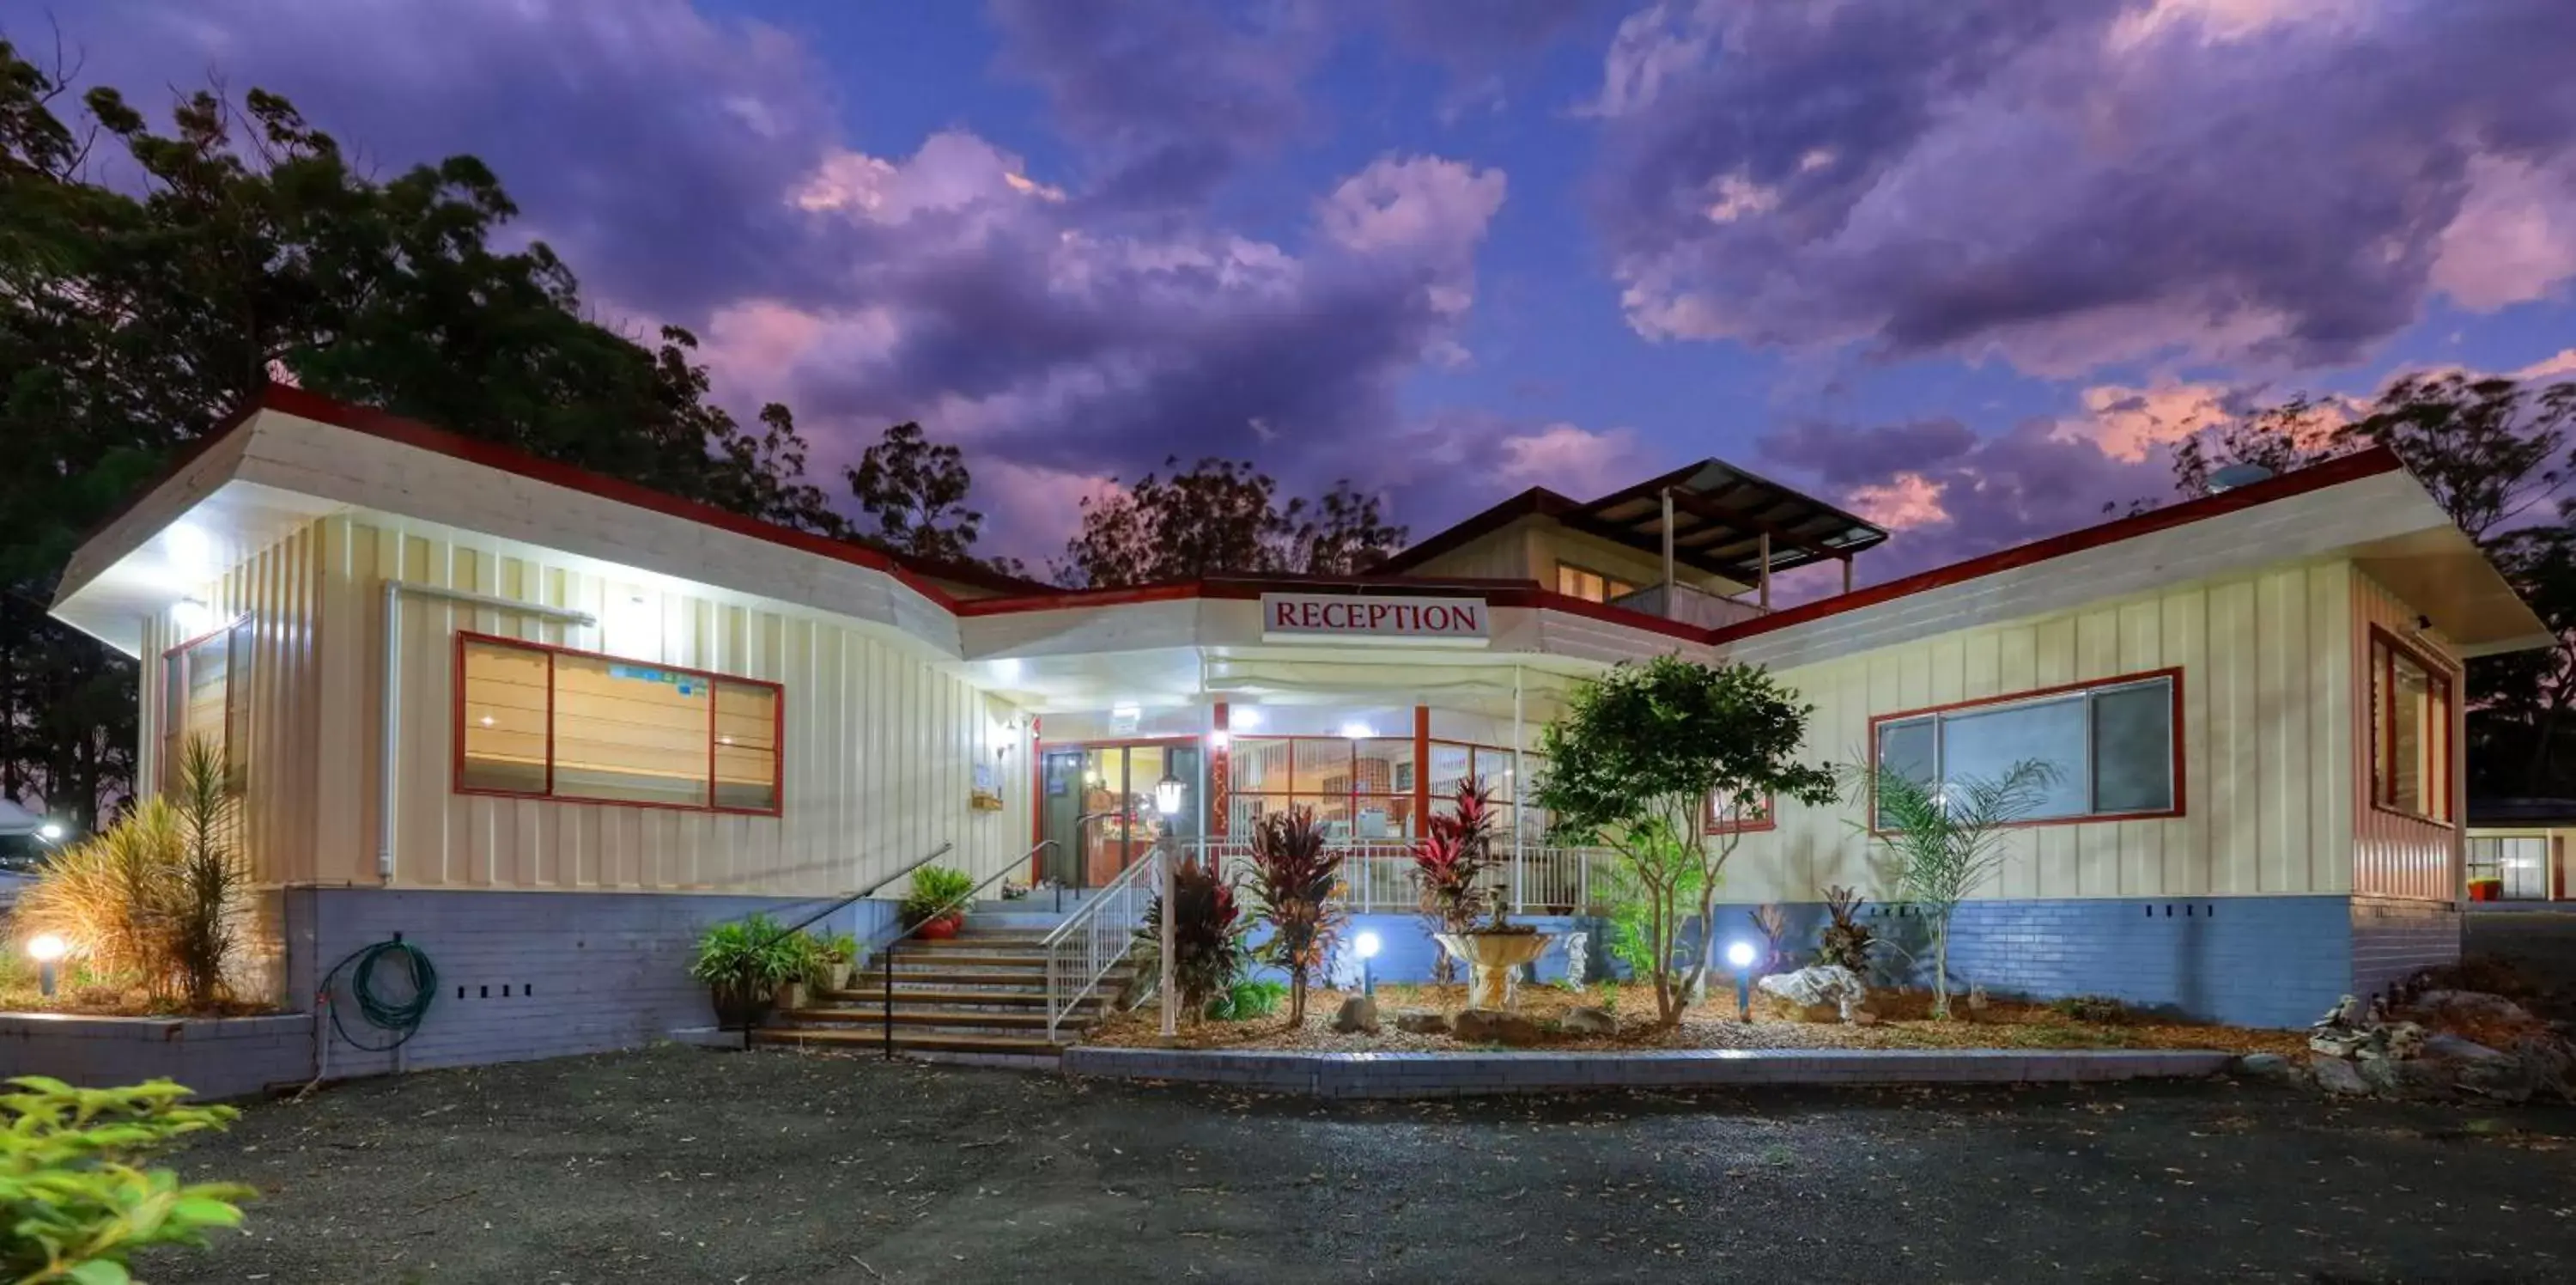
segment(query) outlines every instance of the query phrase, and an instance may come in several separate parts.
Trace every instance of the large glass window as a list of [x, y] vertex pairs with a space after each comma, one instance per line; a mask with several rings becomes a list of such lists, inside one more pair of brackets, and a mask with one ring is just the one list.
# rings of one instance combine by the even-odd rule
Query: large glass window
[[2375, 805], [2431, 821], [2447, 823], [2453, 818], [2449, 764], [2452, 691], [2447, 672], [2383, 631], [2373, 629], [2371, 659], [2372, 709], [2372, 792]]
[[2489, 880], [2499, 885], [2496, 896], [2510, 900], [2539, 900], [2548, 897], [2550, 839], [2545, 836], [2471, 836], [2466, 843], [2467, 878], [2472, 884]]
[[162, 738], [158, 778], [165, 793], [179, 788], [184, 746], [193, 738], [205, 738], [224, 753], [235, 789], [240, 788], [246, 739], [241, 727], [246, 701], [235, 700], [235, 689], [243, 684], [251, 643], [251, 625], [247, 619], [164, 652]]
[[483, 637], [460, 637], [456, 786], [462, 791], [760, 813], [779, 812], [782, 689], [773, 684]]
[[1608, 602], [1636, 591], [1636, 584], [1617, 577], [1560, 561], [1557, 565], [1557, 589], [1559, 593], [1595, 602]]
[[2026, 820], [2047, 820], [2168, 814], [2180, 810], [2175, 748], [2177, 680], [2172, 674], [2072, 688], [1918, 714], [1900, 714], [1876, 720], [1876, 754], [1880, 771], [1929, 785], [2000, 778], [2025, 760], [2045, 763], [2053, 770]]

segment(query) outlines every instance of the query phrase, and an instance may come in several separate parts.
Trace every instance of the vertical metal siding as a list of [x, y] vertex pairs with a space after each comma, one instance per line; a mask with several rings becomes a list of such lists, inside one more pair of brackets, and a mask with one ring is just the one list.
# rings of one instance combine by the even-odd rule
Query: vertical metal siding
[[2454, 820], [2464, 808], [2465, 752], [2464, 686], [2461, 660], [2438, 635], [2413, 633], [2418, 612], [2364, 574], [2354, 574], [2351, 641], [2346, 653], [2352, 701], [2348, 729], [2354, 749], [2344, 769], [2355, 833], [2352, 855], [2352, 888], [2357, 893], [2418, 899], [2457, 900], [2464, 894], [2463, 828], [2423, 821], [2376, 807], [2372, 802], [2370, 748], [2372, 708], [2368, 666], [2370, 625], [2380, 626], [2450, 666], [2449, 760]]
[[[2151, 596], [2048, 617], [1966, 630], [1779, 674], [1817, 708], [1804, 751], [1811, 759], [1846, 765], [1866, 754], [1871, 716], [2172, 667], [2182, 669], [2183, 816], [2033, 826], [2014, 831], [2004, 867], [1984, 895], [1996, 898], [2091, 898], [2342, 892], [2351, 886], [2351, 719], [2351, 570], [2327, 563], [2178, 586]], [[1870, 845], [1854, 827], [1863, 811], [1847, 802], [1811, 809], [1783, 802], [1778, 829], [1746, 835], [1731, 862], [1721, 896], [1730, 901], [1811, 901], [1833, 883], [1880, 891]]]

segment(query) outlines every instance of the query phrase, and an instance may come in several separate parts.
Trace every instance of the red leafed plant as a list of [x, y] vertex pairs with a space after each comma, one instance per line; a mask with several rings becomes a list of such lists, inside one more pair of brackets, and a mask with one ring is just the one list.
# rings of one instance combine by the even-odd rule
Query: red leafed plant
[[1309, 975], [1324, 964], [1346, 915], [1332, 902], [1344, 854], [1329, 848], [1309, 808], [1294, 808], [1262, 817], [1252, 835], [1253, 892], [1273, 933], [1261, 951], [1289, 972], [1291, 989], [1290, 1026], [1303, 1024]]
[[[1215, 861], [1180, 858], [1173, 869], [1174, 915], [1174, 979], [1181, 1013], [1194, 1017], [1203, 1012], [1210, 1000], [1226, 994], [1243, 972], [1249, 953], [1243, 942], [1251, 927], [1241, 917], [1233, 883], [1219, 876]], [[1160, 972], [1162, 899], [1159, 893], [1150, 900], [1135, 934], [1138, 967], [1149, 975]]]
[[[1431, 933], [1469, 932], [1490, 911], [1498, 925], [1503, 911], [1503, 897], [1483, 885], [1484, 874], [1494, 866], [1492, 794], [1480, 779], [1471, 775], [1460, 782], [1451, 801], [1452, 809], [1429, 818], [1428, 834], [1414, 845], [1413, 860], [1420, 912]], [[1436, 953], [1433, 981], [1444, 984], [1454, 980], [1454, 964], [1445, 951]]]

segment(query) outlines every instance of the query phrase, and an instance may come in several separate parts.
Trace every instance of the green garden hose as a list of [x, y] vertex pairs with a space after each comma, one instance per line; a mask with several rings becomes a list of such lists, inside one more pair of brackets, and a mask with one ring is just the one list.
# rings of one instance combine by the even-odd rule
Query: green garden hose
[[[425, 953], [396, 936], [364, 947], [344, 958], [325, 976], [319, 988], [321, 1001], [329, 1008], [333, 1027], [343, 1041], [365, 1052], [386, 1052], [400, 1047], [417, 1033], [436, 997], [437, 973]], [[330, 1003], [330, 989], [339, 972], [355, 963], [350, 991], [362, 1016], [372, 1027], [397, 1033], [388, 1043], [369, 1044], [352, 1037], [342, 1021], [339, 1005]], [[411, 990], [407, 998], [389, 999], [377, 993], [375, 969], [390, 957], [399, 957], [391, 966], [406, 970]]]

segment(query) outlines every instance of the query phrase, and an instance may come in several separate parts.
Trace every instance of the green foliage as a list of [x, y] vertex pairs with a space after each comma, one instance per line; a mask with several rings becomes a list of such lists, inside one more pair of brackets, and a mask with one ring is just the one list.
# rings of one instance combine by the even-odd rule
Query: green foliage
[[1622, 993], [1622, 985], [1616, 979], [1604, 979], [1599, 985], [1599, 1006], [1606, 1012], [1616, 1016]]
[[[875, 520], [875, 531], [865, 533], [887, 547], [917, 557], [952, 563], [976, 563], [974, 550], [985, 516], [966, 505], [973, 484], [960, 448], [952, 443], [931, 443], [918, 423], [904, 422], [886, 428], [879, 442], [866, 448], [859, 464], [844, 471], [863, 512]], [[1017, 574], [1016, 562], [995, 562], [995, 569]]]
[[856, 963], [860, 950], [856, 937], [849, 932], [829, 932], [815, 935], [814, 952], [820, 961], [827, 964], [843, 965]]
[[1303, 1023], [1309, 977], [1325, 963], [1346, 915], [1332, 900], [1343, 859], [1342, 853], [1328, 847], [1310, 809], [1299, 807], [1261, 817], [1252, 834], [1253, 889], [1263, 918], [1273, 929], [1262, 953], [1290, 973], [1291, 1025]]
[[2077, 995], [2058, 998], [2047, 1006], [2054, 1012], [2075, 1021], [2100, 1025], [2124, 1025], [2133, 1019], [2133, 1012], [2125, 1002], [2113, 997], [2098, 995]]
[[18, 903], [15, 927], [22, 939], [45, 933], [61, 936], [89, 974], [130, 983], [148, 998], [203, 1010], [228, 997], [225, 973], [235, 953], [240, 925], [248, 910], [250, 875], [234, 846], [239, 824], [233, 783], [224, 751], [207, 737], [193, 737], [182, 747], [173, 797], [143, 800], [110, 829], [50, 856]]
[[1874, 931], [1859, 919], [1859, 910], [1864, 903], [1856, 890], [1846, 886], [1833, 886], [1825, 890], [1824, 903], [1829, 919], [1820, 936], [1819, 957], [1824, 963], [1842, 966], [1867, 979], [1871, 970], [1870, 948], [1874, 940]]
[[932, 864], [916, 868], [912, 873], [906, 894], [899, 903], [898, 916], [904, 927], [914, 927], [941, 914], [962, 912], [964, 900], [974, 891], [975, 881], [967, 872], [951, 867]]
[[244, 1185], [221, 1183], [182, 1184], [174, 1170], [139, 1166], [188, 1136], [225, 1127], [238, 1115], [229, 1107], [188, 1105], [187, 1090], [164, 1079], [129, 1088], [79, 1089], [46, 1077], [28, 1076], [9, 1081], [16, 1091], [0, 1095], [0, 1277], [16, 1283], [71, 1282], [75, 1285], [122, 1285], [133, 1253], [159, 1244], [199, 1245], [208, 1229], [240, 1224], [239, 1202], [255, 1194]]
[[1678, 936], [1692, 910], [1702, 924], [1713, 923], [1715, 893], [1741, 834], [1729, 831], [1711, 845], [1701, 831], [1710, 805], [1747, 813], [1769, 799], [1820, 805], [1835, 797], [1835, 780], [1829, 769], [1797, 760], [1812, 708], [1758, 666], [1731, 663], [1705, 666], [1668, 654], [1643, 664], [1625, 663], [1575, 689], [1565, 715], [1547, 727], [1540, 747], [1552, 766], [1535, 793], [1535, 805], [1555, 814], [1559, 839], [1577, 844], [1604, 843], [1620, 856], [1620, 884], [1613, 903], [1629, 906], [1630, 930], [1613, 934], [1613, 949], [1634, 966], [1642, 960], [1656, 992], [1659, 1021], [1672, 1026], [1714, 962], [1715, 933], [1705, 933], [1700, 955], [1684, 969], [1676, 965]]
[[1288, 996], [1289, 986], [1274, 979], [1247, 979], [1233, 982], [1222, 992], [1208, 999], [1203, 1006], [1204, 1016], [1212, 1020], [1247, 1021], [1268, 1017], [1276, 1013]]
[[1278, 503], [1276, 482], [1249, 463], [1206, 458], [1184, 472], [1177, 457], [1166, 459], [1167, 477], [1153, 473], [1102, 498], [1081, 501], [1082, 526], [1051, 571], [1058, 582], [1070, 586], [1109, 587], [1192, 579], [1220, 573], [1294, 572], [1321, 575], [1353, 575], [1369, 570], [1406, 543], [1406, 528], [1384, 522], [1378, 497], [1341, 482], [1311, 507], [1303, 498]]
[[[1243, 917], [1233, 882], [1220, 876], [1215, 860], [1180, 859], [1173, 868], [1174, 922], [1174, 985], [1182, 1013], [1210, 1009], [1224, 1002], [1251, 958], [1244, 941], [1252, 925]], [[1137, 967], [1149, 975], [1160, 975], [1162, 900], [1159, 893], [1149, 900], [1143, 919], [1135, 931]]]
[[743, 919], [716, 924], [701, 935], [688, 975], [712, 989], [720, 1020], [729, 1025], [754, 1022], [769, 1009], [780, 986], [808, 979], [817, 971], [819, 961], [815, 939], [803, 933], [789, 932], [765, 914], [756, 913]]
[[1924, 782], [1865, 764], [1854, 771], [1855, 802], [1867, 816], [1874, 805], [1877, 829], [1864, 820], [1851, 823], [1857, 831], [1883, 846], [1896, 900], [1912, 906], [1925, 922], [1931, 938], [1935, 1018], [1949, 1016], [1949, 978], [1946, 963], [1951, 921], [1958, 905], [1994, 877], [2007, 855], [2008, 827], [2034, 813], [2057, 772], [2047, 763], [2025, 759], [1995, 777], [1968, 776], [1937, 783]]

